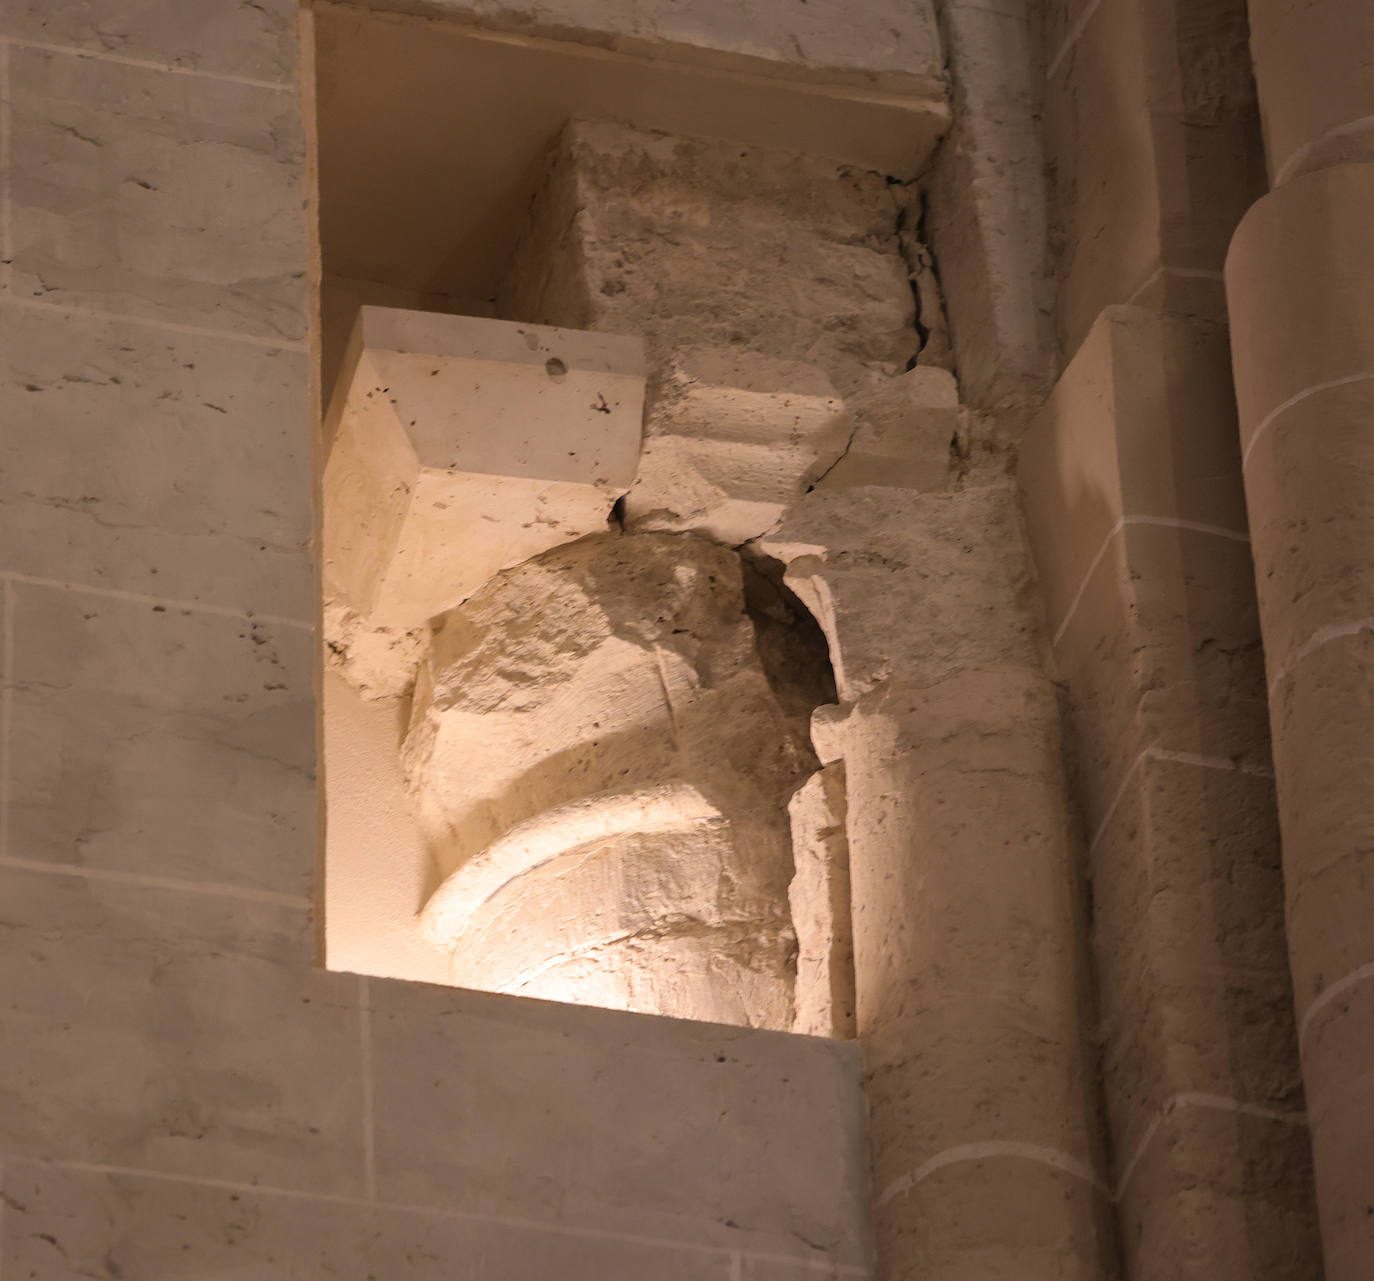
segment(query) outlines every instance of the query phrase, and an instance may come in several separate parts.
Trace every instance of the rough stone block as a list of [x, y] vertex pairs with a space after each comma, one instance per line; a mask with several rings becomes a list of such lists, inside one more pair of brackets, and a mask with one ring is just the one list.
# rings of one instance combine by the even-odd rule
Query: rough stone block
[[899, 203], [881, 176], [785, 151], [633, 130], [609, 122], [575, 121], [565, 129], [498, 300], [502, 315], [544, 323], [644, 335], [653, 377], [661, 377], [678, 351], [708, 347], [817, 366], [844, 397], [876, 377], [898, 374], [919, 345], [912, 324], [914, 302], [897, 235]]
[[810, 365], [724, 349], [696, 348], [677, 354], [655, 399], [638, 473], [625, 501], [625, 524], [632, 529], [694, 530], [715, 541], [738, 546], [774, 526], [787, 505], [826, 470], [842, 452], [852, 430], [850, 417], [826, 375]]
[[[787, 581], [825, 630], [840, 697], [849, 702], [891, 678], [920, 684], [965, 663], [1038, 665], [1043, 645], [1035, 617], [1028, 608], [1007, 608], [1007, 601], [1028, 602], [1034, 583], [1024, 542], [1015, 490], [1002, 486], [929, 494], [885, 488], [814, 489], [791, 508], [778, 528], [758, 542], [761, 548], [787, 565]], [[892, 582], [904, 583], [901, 596], [892, 594]]]
[[363, 307], [331, 410], [340, 420], [324, 478], [325, 585], [373, 625], [412, 628], [466, 598], [496, 572], [558, 545], [605, 529], [611, 506], [633, 481], [640, 443], [643, 388], [642, 353], [637, 340], [389, 308]]
[[843, 455], [825, 472], [817, 488], [891, 487], [926, 492], [945, 490], [949, 485], [951, 448], [959, 429], [958, 391], [953, 375], [943, 369], [919, 366], [900, 376], [877, 383], [864, 392], [857, 393], [845, 403], [853, 422], [853, 431]]

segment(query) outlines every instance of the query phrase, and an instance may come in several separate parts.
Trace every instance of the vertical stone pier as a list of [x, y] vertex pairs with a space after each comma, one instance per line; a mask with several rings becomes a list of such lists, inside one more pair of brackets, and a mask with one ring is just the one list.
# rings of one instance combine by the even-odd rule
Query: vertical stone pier
[[1273, 190], [1252, 207], [1234, 236], [1226, 268], [1242, 451], [1265, 649], [1282, 834], [1289, 951], [1313, 1144], [1318, 1205], [1328, 1281], [1355, 1281], [1374, 1272], [1374, 924], [1374, 492], [1374, 10], [1363, 0], [1325, 0], [1319, 4], [1250, 0], [1252, 40]]
[[[763, 540], [764, 548], [789, 564], [788, 582], [824, 623], [834, 660], [840, 705], [817, 713], [814, 736], [822, 760], [844, 759], [847, 790], [857, 1018], [869, 1106], [876, 1248], [882, 1281], [973, 1281], [1012, 1276], [1029, 1281], [1103, 1281], [1115, 1275], [1110, 1201], [1096, 1115], [1095, 1059], [1077, 850], [1064, 773], [1059, 690], [1048, 677], [1015, 492], [1004, 482], [944, 493], [833, 483], [838, 468]], [[896, 600], [880, 586], [895, 573], [909, 589]], [[861, 431], [849, 458], [867, 445]]]

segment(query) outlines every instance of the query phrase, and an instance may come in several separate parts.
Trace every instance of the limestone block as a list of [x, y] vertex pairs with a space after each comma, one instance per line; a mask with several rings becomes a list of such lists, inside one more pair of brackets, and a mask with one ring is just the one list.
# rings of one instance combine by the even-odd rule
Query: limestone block
[[1242, 451], [1249, 454], [1262, 423], [1270, 431], [1282, 425], [1273, 412], [1297, 398], [1343, 379], [1369, 375], [1374, 366], [1374, 230], [1366, 213], [1374, 196], [1374, 164], [1356, 164], [1303, 175], [1256, 202], [1238, 228], [1227, 261], [1227, 283]]
[[[850, 702], [888, 679], [931, 681], [963, 663], [1036, 665], [1044, 647], [1035, 617], [1028, 609], [1008, 608], [1008, 601], [1027, 601], [1034, 583], [1024, 544], [1016, 495], [1009, 485], [932, 494], [866, 486], [849, 489], [817, 488], [793, 505], [777, 530], [760, 539], [759, 547], [788, 565], [787, 582], [818, 619], [827, 637], [840, 698]], [[904, 585], [900, 595], [893, 592], [893, 583]]]
[[1374, 237], [1367, 211], [1374, 196], [1374, 165], [1350, 165], [1298, 176], [1257, 204], [1237, 232], [1227, 268], [1227, 287], [1234, 318], [1233, 348], [1242, 442], [1271, 677], [1289, 670], [1306, 644], [1323, 629], [1374, 615], [1366, 552], [1374, 511], [1368, 489], [1370, 459], [1366, 425], [1374, 379]]
[[1235, 439], [1225, 330], [1198, 318], [1161, 316], [1138, 307], [1112, 307], [1103, 312], [1023, 441], [1019, 468], [1030, 536], [1044, 585], [1057, 662], [1071, 684], [1090, 826], [1095, 831], [1131, 764], [1146, 745], [1209, 756], [1260, 772], [1269, 770], [1266, 699], [1240, 465]]
[[1368, 730], [1374, 715], [1374, 633], [1373, 629], [1333, 638], [1295, 670], [1271, 695], [1278, 794], [1283, 825], [1288, 934], [1299, 1019], [1330, 985], [1374, 962], [1374, 943], [1368, 923], [1374, 908], [1374, 809], [1369, 796], [1374, 773], [1374, 747]]
[[331, 970], [441, 984], [449, 979], [448, 959], [422, 939], [415, 917], [436, 884], [437, 874], [412, 812], [397, 752], [398, 723], [403, 723], [403, 704], [391, 699], [370, 699], [337, 673], [325, 672], [321, 688], [325, 862], [323, 914], [324, 964]]
[[20, 583], [12, 585], [9, 715], [10, 748], [8, 825], [13, 850], [41, 863], [84, 866], [97, 872], [142, 874], [297, 895], [306, 893], [315, 871], [313, 636], [305, 629]]
[[790, 801], [794, 873], [787, 892], [798, 944], [794, 1032], [847, 1039], [855, 1036], [853, 948], [843, 764], [833, 762], [807, 780]]
[[1276, 1281], [1321, 1281], [1323, 1274], [1321, 1245], [1309, 1207], [1312, 1197], [1312, 1153], [1306, 1125], [1182, 1101], [1168, 1110], [1149, 1145], [1143, 1151], [1121, 1195], [1119, 1209], [1124, 1237], [1131, 1241], [1143, 1275], [1212, 1277], [1253, 1275]]
[[[1351, 1152], [1368, 1144], [1368, 1099], [1355, 1090], [1327, 1088], [1342, 1063], [1368, 1056], [1369, 1007], [1345, 991], [1370, 965], [1370, 782], [1374, 769], [1368, 745], [1371, 655], [1368, 535], [1370, 526], [1367, 449], [1368, 388], [1374, 365], [1374, 245], [1367, 212], [1374, 189], [1374, 164], [1349, 164], [1294, 176], [1254, 206], [1237, 232], [1227, 264], [1237, 394], [1256, 547], [1257, 579], [1269, 666], [1275, 762], [1283, 833], [1289, 947], [1303, 1044], [1303, 1077], [1312, 1096], [1313, 1152], [1327, 1276], [1336, 1281], [1366, 1276], [1371, 1255], [1368, 1215], [1350, 1203]], [[1312, 122], [1310, 86], [1295, 84], [1284, 128]], [[1323, 161], [1324, 144], [1304, 154], [1300, 133], [1288, 133], [1296, 168]], [[1337, 35], [1319, 19], [1312, 34], [1319, 44]], [[1305, 32], [1294, 58], [1308, 57]]]
[[[1075, 1042], [1079, 993], [1074, 985], [1076, 896], [1072, 830], [1056, 789], [1062, 785], [1058, 695], [1050, 681], [1023, 669], [970, 665], [931, 685], [888, 684], [864, 697], [845, 724], [851, 854], [861, 1031], [876, 1029], [959, 996], [1014, 1004], [1028, 1021]], [[1009, 844], [995, 836], [988, 789], [999, 790]], [[916, 848], [931, 852], [925, 860], [910, 857]]]
[[1263, 166], [1249, 58], [1244, 0], [1131, 0], [1092, 8], [1061, 57], [1054, 53], [1045, 93], [1046, 146], [1054, 180], [1051, 198], [1052, 241], [1061, 247], [1056, 315], [1061, 357], [1071, 358], [1103, 306], [1138, 300], [1164, 310], [1225, 318], [1219, 275], [1231, 233], [1248, 205], [1263, 191]]
[[817, 488], [892, 487], [926, 492], [942, 490], [949, 485], [951, 445], [959, 430], [958, 390], [953, 375], [944, 369], [919, 366], [902, 375], [878, 383], [848, 399], [846, 405], [855, 426], [844, 454], [827, 470]]
[[1374, 1229], [1369, 1212], [1369, 1153], [1374, 1142], [1374, 1082], [1369, 1071], [1374, 1010], [1374, 985], [1367, 982], [1352, 986], [1316, 1011], [1304, 1031], [1304, 1069], [1309, 1091], [1316, 1182], [1328, 1278], [1358, 1278], [1367, 1272], [1369, 1258], [1374, 1255]]
[[426, 913], [427, 926], [453, 954], [456, 978], [535, 995], [584, 994], [630, 1008], [783, 1027], [791, 1023], [791, 933], [785, 906], [790, 864], [786, 802], [813, 765], [799, 717], [784, 710], [764, 675], [744, 607], [737, 555], [689, 535], [643, 534], [591, 539], [543, 555], [499, 576], [442, 620], [420, 675], [404, 755], [421, 827], [446, 881]]
[[276, 87], [172, 74], [129, 61], [88, 58], [16, 45], [10, 54], [11, 149], [9, 188], [13, 250], [10, 288], [17, 296], [294, 343], [306, 337], [308, 304], [305, 264], [309, 249], [302, 195], [305, 145], [296, 98]]
[[1106, 1098], [1120, 1161], [1128, 1161], [1174, 1095], [1201, 1093], [1295, 1116], [1303, 1109], [1281, 914], [1274, 910], [1281, 894], [1278, 832], [1269, 780], [1226, 770], [1200, 768], [1183, 761], [1147, 759], [1126, 783], [1119, 804], [1093, 850], [1092, 866]]
[[[1210, 1277], [1221, 1258], [1235, 1275], [1263, 1276], [1310, 1245], [1313, 1216], [1308, 1183], [1279, 1177], [1302, 1104], [1286, 957], [1264, 673], [1224, 330], [1199, 318], [1155, 315], [1139, 307], [1110, 307], [1096, 321], [1023, 443], [1019, 469], [1030, 533], [1045, 584], [1058, 668], [1068, 680], [1090, 843], [1096, 973], [1101, 1013], [1103, 1084], [1119, 1180], [1131, 1175], [1122, 1200], [1128, 1265], [1144, 1274], [1162, 1258], [1177, 1276]], [[1170, 1125], [1165, 1114], [1181, 1096], [1223, 1099], [1276, 1116], [1252, 1132]], [[1251, 1180], [1251, 1167], [1267, 1168], [1276, 1217], [1260, 1230], [1249, 1222], [1236, 1189]]]
[[724, 349], [696, 348], [678, 353], [658, 393], [646, 424], [647, 436], [637, 476], [625, 500], [625, 524], [632, 529], [694, 530], [718, 542], [736, 546], [761, 534], [775, 523], [785, 507], [839, 457], [852, 430], [850, 419], [827, 376], [813, 366]]
[[0, 1058], [0, 1095], [9, 1100], [0, 1123], [6, 1158], [55, 1159], [345, 1197], [363, 1196], [363, 1078], [359, 1055], [356, 979], [312, 968], [313, 931], [304, 906], [8, 868], [0, 874], [0, 962], [4, 969], [6, 1052]]
[[[1244, 543], [1166, 527], [1135, 525], [1121, 531], [1090, 578], [1055, 652], [1058, 669], [1068, 681], [1090, 833], [1097, 830], [1129, 770], [1146, 748], [1194, 756], [1217, 768], [1237, 769], [1262, 778], [1272, 773], [1264, 660], [1249, 549]], [[1218, 815], [1223, 830], [1231, 822]]]
[[899, 373], [919, 346], [912, 324], [914, 302], [897, 235], [899, 202], [880, 175], [789, 152], [636, 130], [604, 122], [575, 120], [563, 132], [498, 300], [501, 314], [522, 320], [644, 335], [653, 378], [682, 350], [701, 347], [732, 348], [779, 360], [809, 363], [820, 368], [844, 397], [874, 377]]
[[1255, 73], [1261, 101], [1270, 174], [1274, 187], [1322, 167], [1374, 160], [1374, 12], [1360, 0], [1251, 0], [1249, 11]]
[[455, 1259], [475, 1258], [502, 1281], [533, 1281], [552, 1274], [574, 1281], [597, 1281], [609, 1277], [651, 1276], [658, 1281], [730, 1281], [731, 1255], [659, 1243], [566, 1231], [552, 1225], [521, 1223], [305, 1197], [197, 1183], [178, 1183], [126, 1173], [63, 1169], [32, 1163], [7, 1163], [1, 1194], [7, 1207], [5, 1266], [34, 1277], [55, 1276], [53, 1259], [63, 1258], [67, 1276], [172, 1277], [193, 1258], [202, 1275], [274, 1277], [286, 1281], [315, 1276], [405, 1277], [405, 1281], [449, 1281]]
[[232, 7], [182, 0], [145, 0], [134, 8], [115, 0], [83, 0], [79, 5], [56, 7], [39, 0], [16, 0], [6, 8], [5, 34], [28, 41], [117, 53], [123, 57], [154, 61], [196, 71], [270, 81], [292, 81], [296, 72], [294, 33], [298, 8], [289, 0], [270, 0]]
[[340, 420], [324, 478], [324, 584], [374, 625], [409, 629], [465, 599], [494, 573], [547, 549], [604, 529], [611, 506], [632, 481], [640, 442], [643, 381], [641, 350], [636, 340], [385, 308], [363, 307], [331, 412]]
[[1374, 546], [1374, 432], [1374, 376], [1326, 388], [1287, 407], [1257, 438], [1246, 465], [1247, 494], [1252, 516], [1257, 581], [1268, 605], [1264, 638], [1274, 679], [1301, 660], [1304, 647], [1330, 627], [1374, 617], [1374, 578], [1364, 569], [1364, 550]]
[[1143, 518], [1184, 527], [1204, 526], [1243, 540], [1248, 529], [1235, 432], [1236, 420], [1226, 328], [1203, 319], [1160, 314], [1138, 306], [1112, 306], [1103, 310], [1025, 436], [1020, 452], [1019, 474], [1029, 532], [1043, 582], [1052, 630], [1059, 632], [1105, 543], [1119, 524]]
[[[540, 1222], [548, 1229], [574, 1225], [585, 1233], [771, 1256], [827, 1274], [863, 1270], [870, 1257], [866, 1131], [858, 1047], [833, 1040], [387, 981], [370, 983], [375, 1049], [378, 1200], [447, 1214]], [[605, 1275], [603, 1281], [657, 1274], [630, 1272]], [[563, 1274], [557, 1266], [530, 1279]]]

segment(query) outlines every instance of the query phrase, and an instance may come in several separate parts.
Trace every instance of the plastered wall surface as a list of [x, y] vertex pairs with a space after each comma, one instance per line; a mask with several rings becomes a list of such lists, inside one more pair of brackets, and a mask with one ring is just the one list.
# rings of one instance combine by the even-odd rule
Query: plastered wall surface
[[868, 1265], [857, 1063], [851, 1048], [819, 1041], [589, 1011], [324, 972], [314, 966], [314, 606], [310, 557], [310, 431], [305, 143], [295, 72], [294, 4], [8, 7], [0, 18], [6, 182], [3, 207], [4, 625], [3, 780], [6, 822], [0, 860], [0, 1187], [0, 1274], [9, 1277], [452, 1277], [456, 1265], [492, 1277], [783, 1278], [865, 1274]]

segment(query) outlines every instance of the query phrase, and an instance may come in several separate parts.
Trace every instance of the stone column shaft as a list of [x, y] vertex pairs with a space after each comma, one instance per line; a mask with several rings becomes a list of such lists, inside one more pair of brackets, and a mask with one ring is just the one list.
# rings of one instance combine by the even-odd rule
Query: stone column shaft
[[1244, 466], [1266, 656], [1283, 851], [1288, 937], [1328, 1281], [1363, 1281], [1374, 1273], [1374, 969], [1374, 163], [1326, 169], [1294, 178], [1255, 205], [1235, 235], [1227, 270]]
[[876, 1229], [884, 1281], [991, 1281], [1099, 1281], [1110, 1274], [1110, 1204], [1091, 1127], [1094, 1064], [1082, 1033], [1087, 1000], [1079, 954], [1082, 920], [1061, 764], [1057, 691], [1046, 678], [1019, 668], [968, 668], [926, 687], [887, 685], [860, 700], [847, 725], [852, 892], [854, 896], [858, 1022], [868, 1079]]
[[[1045, 674], [1045, 646], [1032, 609], [1033, 589], [1015, 492], [1004, 483], [944, 494], [842, 482], [839, 468], [791, 511], [762, 547], [790, 564], [787, 581], [821, 621], [828, 636], [842, 708], [817, 717], [813, 734], [823, 760], [845, 759], [858, 1033], [865, 1057], [879, 1278], [884, 1281], [1103, 1281], [1115, 1275], [1113, 1234], [1096, 1105], [1095, 1055], [1078, 857], [1061, 756], [1059, 691]], [[862, 457], [876, 445], [860, 431], [848, 458]]]
[[1265, 649], [1283, 851], [1288, 936], [1304, 1082], [1311, 1122], [1317, 1200], [1328, 1281], [1353, 1281], [1374, 1275], [1374, 8], [1364, 0], [1248, 0], [1251, 40], [1272, 190], [1252, 207], [1235, 234], [1225, 268], [1242, 449]]

